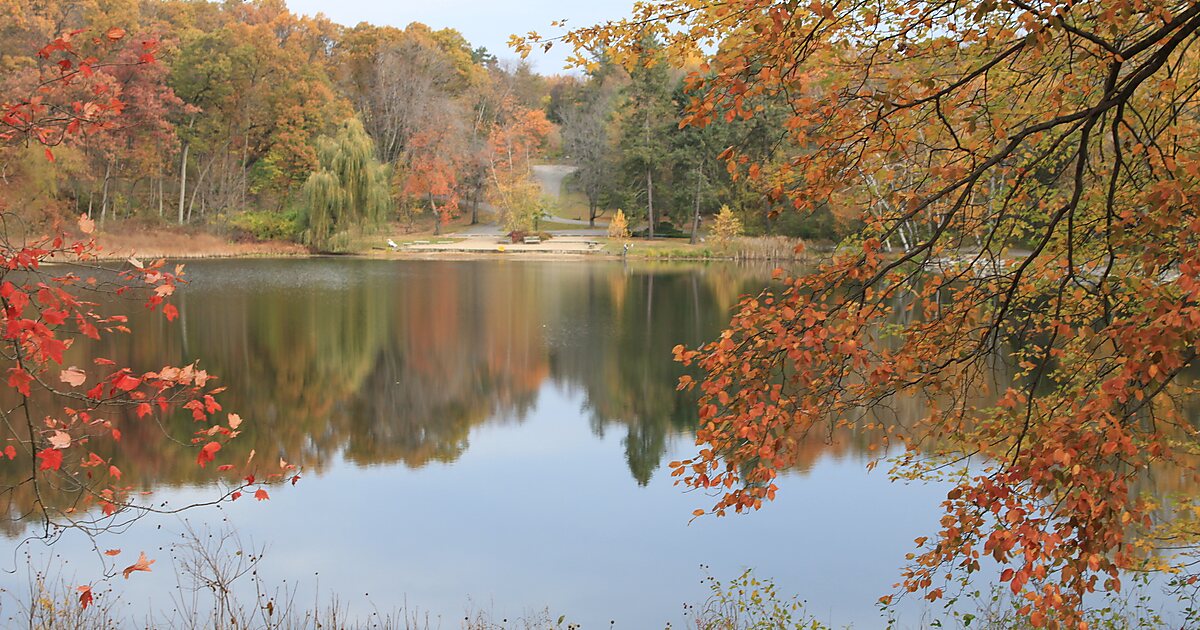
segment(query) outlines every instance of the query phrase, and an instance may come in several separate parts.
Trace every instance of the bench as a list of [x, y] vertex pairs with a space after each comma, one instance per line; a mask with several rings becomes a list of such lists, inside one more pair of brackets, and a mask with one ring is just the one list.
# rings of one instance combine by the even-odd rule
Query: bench
[[524, 244], [540, 244], [541, 241], [539, 236], [525, 236], [523, 240]]

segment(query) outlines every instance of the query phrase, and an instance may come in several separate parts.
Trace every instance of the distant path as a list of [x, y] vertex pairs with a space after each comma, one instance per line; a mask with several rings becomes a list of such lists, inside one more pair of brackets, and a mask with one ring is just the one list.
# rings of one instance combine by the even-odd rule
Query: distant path
[[541, 186], [544, 194], [558, 200], [562, 195], [563, 183], [566, 177], [578, 170], [576, 166], [556, 164], [532, 165], [533, 174]]
[[[565, 178], [579, 169], [572, 165], [552, 164], [548, 165], [536, 165], [532, 167], [533, 174], [546, 196], [556, 199], [561, 199]], [[579, 227], [578, 229], [550, 230], [549, 232], [556, 235], [602, 236], [607, 234], [606, 228], [590, 226], [588, 221], [549, 215], [544, 220], [551, 222]], [[453, 235], [470, 237], [479, 236], [501, 236], [506, 234], [501, 225], [494, 223], [479, 223], [458, 231]], [[480, 211], [489, 213], [494, 217], [500, 214], [499, 209], [486, 203], [480, 203]]]
[[[533, 175], [543, 189], [543, 194], [556, 200], [561, 199], [565, 179], [579, 169], [575, 166], [558, 164], [548, 164], [546, 165], [536, 165], [532, 167]], [[553, 215], [548, 215], [547, 220], [559, 223], [571, 225], [589, 226], [589, 222], [585, 220], [570, 219]]]

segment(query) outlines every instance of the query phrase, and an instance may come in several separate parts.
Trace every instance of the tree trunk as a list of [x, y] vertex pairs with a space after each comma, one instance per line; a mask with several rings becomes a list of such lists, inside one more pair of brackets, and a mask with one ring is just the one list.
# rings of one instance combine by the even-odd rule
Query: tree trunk
[[[178, 222], [181, 226], [185, 220], [186, 179], [188, 160], [190, 149], [190, 141], [185, 141], [181, 158], [179, 198]], [[195, 114], [189, 120], [188, 127], [189, 131], [193, 128], [195, 120]]]
[[651, 169], [648, 166], [646, 171], [647, 185], [648, 221], [649, 221], [648, 238], [652, 240], [655, 236], [655, 219], [653, 203], [653, 182]]
[[[190, 201], [188, 203], [186, 219], [189, 224], [192, 219], [193, 211], [201, 186], [206, 179], [213, 165], [217, 159], [215, 155], [205, 166], [200, 173], [194, 185]], [[206, 202], [206, 198], [202, 196], [201, 198], [202, 210], [202, 215]]]
[[100, 224], [103, 225], [106, 217], [107, 211], [108, 194], [111, 168], [111, 162], [106, 162], [106, 168], [102, 188], [102, 199], [100, 219]]
[[429, 194], [428, 197], [432, 211], [433, 216], [435, 223], [435, 229], [434, 234], [441, 236], [441, 221], [435, 201], [432, 194]]
[[596, 209], [597, 204], [589, 197], [589, 227], [594, 228], [595, 226], [595, 220], [597, 216]]
[[245, 209], [248, 192], [248, 131], [243, 138], [243, 147], [241, 163], [242, 181], [241, 180], [240, 203], [241, 209]]
[[695, 199], [693, 223], [691, 231], [691, 235], [689, 240], [690, 244], [694, 245], [698, 243], [698, 232], [700, 225], [701, 191], [702, 183], [702, 167], [698, 166], [697, 171]]
[[474, 189], [472, 205], [471, 225], [474, 225], [478, 224], [478, 219], [479, 197], [481, 186], [476, 186]]
[[188, 160], [190, 149], [190, 142], [185, 142], [181, 159], [179, 196], [178, 219], [178, 224], [183, 225], [185, 216], [186, 184], [186, 177]]

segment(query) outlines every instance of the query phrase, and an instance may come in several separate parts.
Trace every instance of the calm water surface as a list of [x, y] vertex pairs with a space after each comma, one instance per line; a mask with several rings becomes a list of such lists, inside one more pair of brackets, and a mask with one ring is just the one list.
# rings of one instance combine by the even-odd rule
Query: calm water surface
[[[673, 388], [681, 369], [670, 357], [675, 343], [697, 344], [718, 334], [739, 294], [763, 287], [768, 272], [728, 266], [628, 266], [615, 262], [313, 260], [200, 262], [187, 265], [192, 283], [179, 296], [180, 320], [168, 326], [159, 317], [134, 319], [140, 335], [77, 353], [79, 363], [101, 354], [144, 370], [197, 360], [229, 386], [222, 403], [246, 419], [248, 430], [221, 453], [231, 462], [250, 453], [282, 456], [305, 467], [297, 486], [273, 489], [269, 503], [248, 501], [190, 511], [182, 517], [149, 517], [99, 546], [143, 550], [160, 559], [152, 579], [116, 580], [114, 591], [131, 611], [175, 606], [169, 546], [187, 526], [212, 532], [234, 527], [244, 545], [267, 547], [262, 573], [268, 582], [295, 585], [300, 602], [335, 594], [357, 614], [408, 606], [454, 627], [467, 611], [483, 609], [508, 619], [545, 608], [591, 627], [681, 627], [684, 604], [704, 601], [706, 572], [725, 580], [749, 567], [809, 602], [809, 612], [828, 623], [880, 626], [873, 602], [893, 585], [913, 538], [933, 531], [944, 487], [891, 485], [882, 470], [868, 474], [854, 435], [812, 442], [805, 465], [785, 476], [778, 501], [755, 515], [690, 520], [691, 510], [711, 505], [710, 498], [673, 487], [665, 463], [693, 454], [694, 400]], [[152, 426], [126, 421], [124, 469], [132, 482], [171, 506], [211, 497], [215, 491], [190, 452], [167, 448]], [[60, 569], [87, 582], [97, 569], [89, 541], [67, 537], [52, 549], [74, 563]], [[21, 592], [25, 570], [21, 553], [4, 555], [0, 586]], [[14, 551], [23, 532], [15, 526], [3, 545]], [[37, 544], [27, 547], [38, 564], [52, 562]]]

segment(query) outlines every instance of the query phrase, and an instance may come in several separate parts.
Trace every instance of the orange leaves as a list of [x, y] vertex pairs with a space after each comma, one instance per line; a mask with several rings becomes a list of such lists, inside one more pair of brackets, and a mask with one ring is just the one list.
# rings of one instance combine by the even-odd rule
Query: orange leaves
[[95, 222], [85, 214], [81, 214], [78, 220], [78, 228], [85, 234], [92, 234], [95, 229]]
[[212, 462], [216, 453], [221, 449], [221, 444], [217, 442], [209, 442], [202, 447], [197, 456], [197, 463], [201, 468], [205, 467], [207, 463]]
[[264, 501], [269, 499], [269, 496], [266, 490], [262, 488], [256, 490], [254, 495], [255, 499], [259, 501]]
[[124, 578], [128, 579], [132, 573], [140, 571], [149, 572], [151, 571], [151, 565], [154, 564], [155, 560], [149, 560], [146, 556], [144, 552], [140, 552], [138, 560], [133, 564], [125, 568], [122, 572]]
[[86, 609], [92, 604], [94, 599], [91, 586], [87, 585], [82, 585], [77, 588], [79, 595], [79, 602], [82, 609]]

